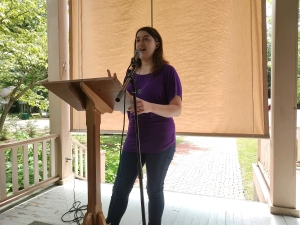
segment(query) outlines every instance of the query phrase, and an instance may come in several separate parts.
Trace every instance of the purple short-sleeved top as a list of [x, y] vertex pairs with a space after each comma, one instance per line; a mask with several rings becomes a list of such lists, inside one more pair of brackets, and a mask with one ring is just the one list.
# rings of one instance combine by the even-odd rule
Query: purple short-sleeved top
[[[137, 97], [146, 101], [153, 103], [167, 105], [177, 95], [182, 98], [182, 89], [179, 77], [175, 69], [170, 65], [165, 64], [163, 67], [155, 77], [151, 74], [144, 75], [134, 74], [136, 90], [141, 89], [139, 94], [137, 90]], [[153, 113], [142, 113], [138, 117], [140, 144], [140, 149], [142, 153], [154, 153], [162, 151], [176, 143], [176, 135], [175, 126], [173, 118], [166, 118]], [[137, 151], [136, 141], [135, 126], [134, 114], [128, 112], [128, 116], [129, 122], [127, 135], [123, 149], [124, 151], [133, 152]], [[127, 87], [128, 92], [132, 95], [132, 86], [130, 83]]]

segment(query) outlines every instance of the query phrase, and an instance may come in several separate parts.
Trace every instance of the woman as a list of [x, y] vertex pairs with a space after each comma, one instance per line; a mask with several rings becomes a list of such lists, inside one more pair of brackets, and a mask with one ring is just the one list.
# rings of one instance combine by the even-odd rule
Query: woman
[[[137, 64], [137, 69], [134, 75], [137, 94], [137, 109], [139, 129], [141, 157], [142, 165], [146, 164], [147, 182], [147, 191], [149, 200], [148, 209], [148, 217], [149, 221], [148, 225], [160, 225], [164, 208], [164, 180], [175, 151], [176, 138], [175, 125], [172, 117], [178, 117], [181, 113], [181, 108], [182, 90], [180, 80], [176, 71], [163, 57], [163, 45], [161, 36], [156, 29], [149, 27], [144, 27], [137, 30], [133, 49], [141, 51]], [[114, 185], [107, 218], [107, 223], [113, 225], [118, 225], [127, 207], [128, 202], [128, 198], [138, 174], [137, 165], [137, 153], [134, 114], [134, 109], [131, 105], [128, 109], [128, 114], [129, 122], [128, 131], [121, 156], [117, 176]], [[132, 94], [132, 86], [130, 83], [127, 87], [128, 92]], [[109, 69], [108, 76], [111, 76]]]

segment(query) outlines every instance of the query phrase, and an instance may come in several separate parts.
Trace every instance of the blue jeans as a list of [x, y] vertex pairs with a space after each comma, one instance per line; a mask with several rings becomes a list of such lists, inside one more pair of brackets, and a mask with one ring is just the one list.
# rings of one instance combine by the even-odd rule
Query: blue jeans
[[[160, 225], [164, 208], [164, 182], [168, 168], [173, 158], [176, 148], [175, 144], [164, 151], [157, 153], [142, 153], [141, 156], [142, 165], [146, 164], [147, 178], [147, 191], [149, 200], [148, 209], [149, 225]], [[132, 189], [138, 174], [137, 163], [137, 153], [134, 153], [122, 151], [116, 180], [114, 184], [106, 222], [112, 225], [119, 225], [122, 217], [126, 210], [128, 203], [129, 195]]]

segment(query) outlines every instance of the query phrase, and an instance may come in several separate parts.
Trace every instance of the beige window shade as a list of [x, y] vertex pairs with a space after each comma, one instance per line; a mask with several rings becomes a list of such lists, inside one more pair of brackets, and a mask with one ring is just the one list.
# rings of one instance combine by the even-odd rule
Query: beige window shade
[[[183, 90], [183, 108], [181, 116], [175, 119], [178, 134], [222, 136], [253, 137], [268, 137], [267, 76], [266, 63], [265, 22], [265, 2], [260, 0], [244, 1], [237, 0], [221, 1], [206, 1], [142, 0], [132, 1], [128, 0], [106, 1], [93, 0], [85, 1], [72, 1], [71, 2], [71, 37], [70, 41], [71, 53], [71, 79], [103, 77], [107, 76], [106, 69], [117, 73], [119, 80], [122, 81], [133, 54], [133, 46], [136, 30], [143, 26], [153, 26], [162, 34], [165, 56], [176, 69], [181, 79]], [[119, 112], [102, 115], [101, 126], [102, 132], [117, 132], [121, 130], [123, 125], [123, 115]], [[85, 120], [85, 113], [72, 110], [72, 127], [73, 131], [86, 129]]]

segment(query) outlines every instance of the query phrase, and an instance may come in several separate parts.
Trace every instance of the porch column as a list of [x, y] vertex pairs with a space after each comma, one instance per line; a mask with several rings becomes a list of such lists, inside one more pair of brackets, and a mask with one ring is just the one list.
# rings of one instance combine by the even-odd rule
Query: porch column
[[[47, 0], [47, 16], [48, 38], [48, 62], [49, 66], [48, 73], [48, 77], [49, 81], [69, 80], [69, 68], [68, 45], [68, 0]], [[50, 111], [50, 133], [59, 134], [58, 141], [56, 147], [56, 163], [57, 173], [60, 177], [60, 183], [62, 184], [69, 179], [73, 179], [71, 161], [66, 160], [66, 158], [71, 158], [71, 140], [69, 130], [70, 132], [70, 106], [62, 100], [50, 92], [49, 91]]]
[[296, 210], [296, 132], [296, 117], [297, 75], [298, 21], [298, 0], [273, 0], [272, 4], [273, 8], [272, 17], [272, 73], [271, 96], [272, 100], [271, 133], [271, 151], [270, 174], [270, 196], [271, 204], [270, 209], [271, 213], [278, 214], [295, 216], [299, 217], [299, 211]]

